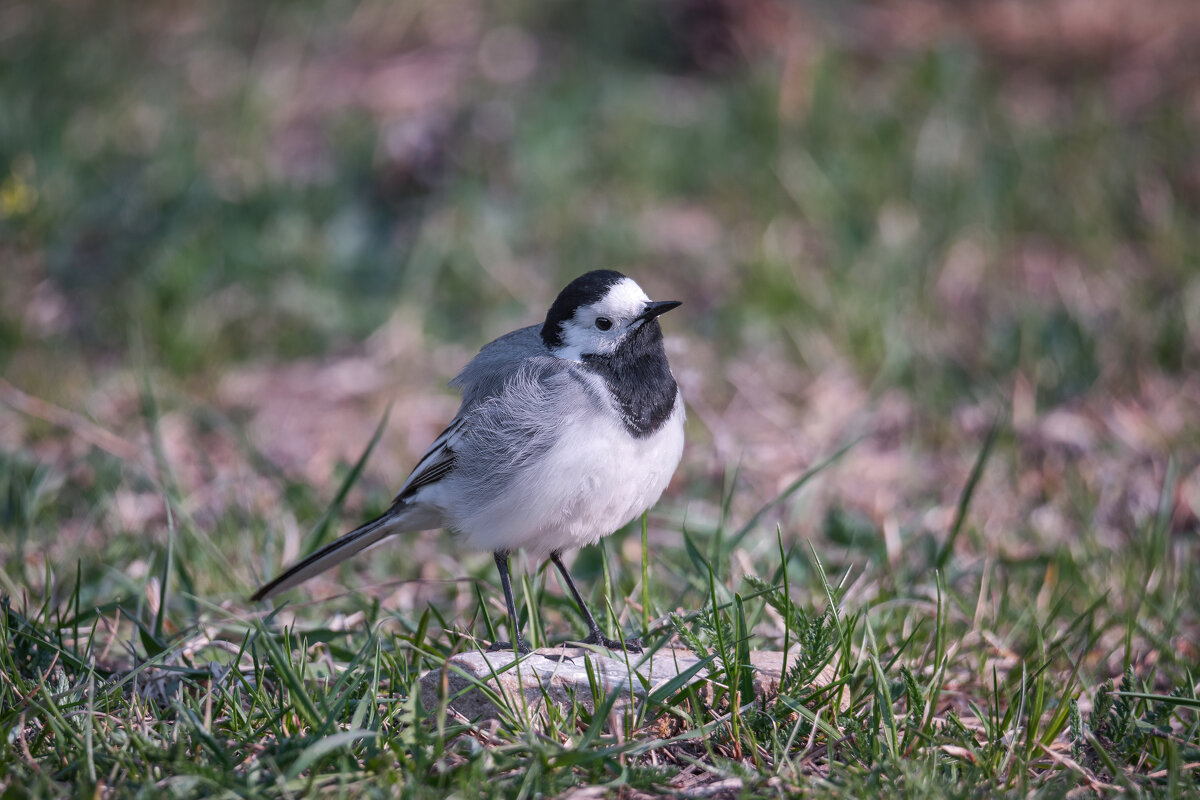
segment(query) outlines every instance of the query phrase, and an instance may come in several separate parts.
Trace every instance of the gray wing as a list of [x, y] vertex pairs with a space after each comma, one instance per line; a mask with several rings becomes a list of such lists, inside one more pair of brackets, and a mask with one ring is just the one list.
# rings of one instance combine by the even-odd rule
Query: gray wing
[[511, 486], [511, 478], [546, 455], [555, 445], [566, 423], [582, 414], [593, 413], [603, 399], [578, 365], [546, 355], [526, 358], [504, 379], [500, 389], [469, 409], [458, 435], [458, 444], [461, 454], [454, 467], [455, 478], [468, 496], [466, 506], [477, 508], [487, 503]]
[[456, 416], [428, 449], [397, 494], [396, 501], [410, 499], [419, 489], [437, 482], [453, 472], [459, 461], [463, 438], [468, 426], [482, 422], [489, 428], [495, 425], [493, 408], [481, 414], [480, 410], [492, 400], [519, 386], [526, 391], [528, 379], [533, 373], [544, 377], [550, 373], [558, 360], [551, 357], [540, 336], [540, 325], [534, 325], [511, 332], [484, 346], [476, 357], [470, 361], [449, 384], [461, 390], [463, 398]]
[[514, 331], [498, 338], [482, 348], [475, 358], [471, 360], [448, 385], [461, 389], [463, 400], [459, 412], [460, 417], [467, 410], [500, 393], [510, 379], [526, 360], [551, 356], [540, 336], [540, 325], [534, 325]]
[[454, 447], [460, 437], [464, 419], [461, 411], [435, 440], [412, 471], [395, 497], [395, 502], [400, 502], [411, 498], [422, 487], [435, 483], [443, 478], [453, 470], [456, 459], [456, 451]]

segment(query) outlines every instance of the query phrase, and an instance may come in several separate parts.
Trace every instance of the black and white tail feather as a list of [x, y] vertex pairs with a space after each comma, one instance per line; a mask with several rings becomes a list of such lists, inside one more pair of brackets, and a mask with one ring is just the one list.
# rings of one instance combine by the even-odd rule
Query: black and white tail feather
[[413, 527], [413, 516], [423, 517], [416, 505], [417, 496], [421, 489], [434, 484], [443, 479], [453, 470], [455, 459], [453, 444], [460, 436], [463, 425], [463, 417], [460, 413], [437, 438], [418, 463], [398, 493], [389, 509], [379, 516], [342, 536], [300, 560], [253, 594], [251, 600], [256, 601], [263, 600], [300, 584], [366, 549], [391, 535], [421, 530], [425, 527]]
[[260, 601], [300, 584], [347, 559], [396, 532], [395, 524], [398, 502], [386, 512], [373, 520], [349, 532], [297, 562], [253, 594], [251, 600]]

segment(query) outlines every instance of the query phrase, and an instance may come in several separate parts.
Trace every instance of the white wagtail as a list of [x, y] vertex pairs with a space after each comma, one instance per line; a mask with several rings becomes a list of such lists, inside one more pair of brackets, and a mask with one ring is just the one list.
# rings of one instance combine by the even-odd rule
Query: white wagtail
[[[677, 301], [652, 302], [635, 282], [617, 271], [599, 270], [581, 275], [562, 290], [547, 313], [544, 323], [516, 330], [491, 342], [451, 381], [464, 395], [457, 415], [422, 457], [386, 512], [298, 562], [252, 595], [258, 601], [303, 582], [390, 535], [445, 527], [458, 534], [464, 546], [493, 552], [505, 595], [511, 635], [522, 653], [529, 649], [520, 632], [509, 576], [509, 553], [521, 547], [536, 558], [548, 555], [562, 575], [590, 630], [584, 642], [619, 649], [622, 643], [604, 636], [561, 559], [564, 549], [590, 545], [636, 518], [658, 500], [680, 461], [684, 439], [684, 404], [667, 361], [658, 316], [681, 304]], [[624, 648], [640, 652], [641, 641], [627, 638]], [[511, 649], [512, 643], [496, 643], [492, 649]]]

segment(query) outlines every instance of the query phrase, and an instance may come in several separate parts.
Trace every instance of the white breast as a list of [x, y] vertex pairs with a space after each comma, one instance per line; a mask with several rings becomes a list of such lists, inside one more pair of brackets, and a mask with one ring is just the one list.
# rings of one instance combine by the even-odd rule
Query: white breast
[[671, 416], [659, 430], [642, 440], [632, 437], [615, 414], [601, 415], [590, 409], [564, 421], [558, 439], [545, 456], [513, 476], [507, 490], [479, 508], [448, 508], [449, 525], [463, 535], [467, 545], [482, 550], [512, 550], [524, 548], [537, 558], [553, 551], [589, 545], [617, 530], [657, 502], [678, 465], [683, 449], [685, 412], [682, 397], [678, 395]]

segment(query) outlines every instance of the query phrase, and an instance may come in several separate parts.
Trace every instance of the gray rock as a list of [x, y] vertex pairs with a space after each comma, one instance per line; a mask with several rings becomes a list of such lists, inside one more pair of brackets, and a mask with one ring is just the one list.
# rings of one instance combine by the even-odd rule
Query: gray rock
[[[449, 707], [469, 720], [483, 720], [509, 716], [520, 720], [545, 715], [547, 702], [566, 712], [575, 704], [591, 712], [595, 710], [594, 682], [601, 700], [615, 691], [619, 696], [613, 708], [619, 710], [627, 706], [630, 697], [642, 698], [697, 665], [699, 661], [689, 650], [664, 648], [649, 656], [617, 653], [603, 649], [564, 646], [537, 650], [516, 661], [513, 651], [491, 652], [470, 651], [455, 655], [440, 669], [427, 672], [420, 679], [421, 702], [425, 709], [437, 708], [442, 697], [449, 699]], [[756, 671], [754, 678], [756, 696], [769, 699], [777, 694], [784, 663], [782, 652], [752, 651], [750, 660]], [[701, 667], [686, 682], [699, 684], [709, 673]], [[816, 683], [828, 683], [833, 673], [829, 668]]]

